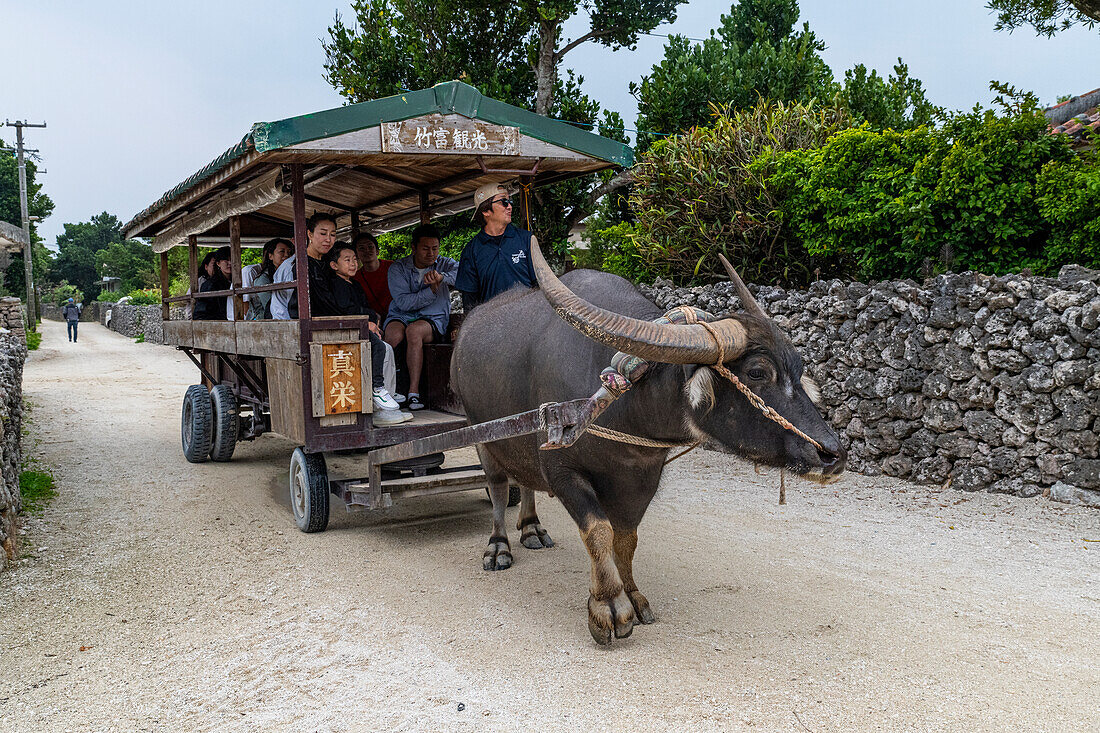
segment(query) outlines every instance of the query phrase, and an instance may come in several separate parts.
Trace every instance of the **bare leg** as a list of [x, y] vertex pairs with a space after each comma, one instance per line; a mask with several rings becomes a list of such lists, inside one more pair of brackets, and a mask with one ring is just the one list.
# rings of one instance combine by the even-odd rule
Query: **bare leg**
[[410, 383], [409, 390], [410, 394], [419, 392], [419, 384], [423, 363], [423, 345], [433, 341], [434, 336], [431, 324], [422, 320], [418, 320], [406, 325], [405, 336], [407, 340], [406, 359], [409, 370]]
[[392, 321], [386, 325], [383, 337], [384, 341], [390, 345], [394, 350], [405, 339], [405, 324], [399, 321]]
[[632, 565], [633, 557], [637, 544], [637, 536], [636, 529], [615, 528], [613, 544], [616, 564], [624, 589], [634, 608], [637, 618], [644, 624], [649, 624], [655, 622], [655, 617], [645, 596], [640, 593], [634, 580], [632, 572]]
[[612, 633], [618, 638], [630, 637], [635, 620], [634, 607], [625, 592], [618, 570], [613, 545], [614, 533], [609, 520], [597, 514], [590, 514], [580, 526], [580, 533], [591, 558], [591, 574], [590, 597], [588, 602], [589, 630], [595, 641], [601, 644], [610, 644]]
[[614, 546], [614, 531], [591, 483], [584, 477], [569, 469], [559, 467], [545, 471], [547, 478], [555, 494], [577, 524], [591, 561], [591, 580], [588, 604], [588, 626], [593, 639], [600, 644], [609, 644], [612, 637], [625, 638], [631, 634], [635, 620], [634, 608], [626, 593], [618, 570]]
[[489, 484], [489, 492], [493, 509], [493, 528], [487, 547], [483, 555], [483, 568], [488, 571], [508, 569], [513, 563], [505, 522], [505, 511], [508, 501], [509, 485], [507, 475], [482, 446], [478, 445], [477, 450]]
[[553, 547], [555, 543], [544, 528], [542, 528], [535, 507], [534, 491], [525, 487], [521, 487], [521, 502], [517, 522], [517, 528], [521, 533], [521, 542], [525, 548], [534, 550]]

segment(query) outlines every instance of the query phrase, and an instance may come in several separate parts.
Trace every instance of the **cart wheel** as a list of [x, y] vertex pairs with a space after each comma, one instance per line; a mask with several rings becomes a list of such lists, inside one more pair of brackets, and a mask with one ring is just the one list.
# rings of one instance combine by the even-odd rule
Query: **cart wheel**
[[218, 462], [226, 462], [231, 460], [237, 440], [239, 428], [238, 404], [235, 396], [228, 385], [219, 385], [214, 387], [210, 394], [213, 409], [212, 424], [212, 443], [210, 453], [211, 460]]
[[[509, 507], [513, 507], [519, 505], [521, 498], [520, 488], [518, 486], [510, 485], [508, 499], [506, 506]], [[486, 488], [486, 495], [491, 501], [491, 495], [488, 488]]]
[[186, 391], [183, 403], [181, 423], [181, 433], [183, 453], [187, 461], [194, 463], [206, 462], [210, 453], [212, 440], [212, 410], [210, 394], [204, 385], [192, 385]]
[[297, 526], [302, 531], [307, 533], [320, 532], [326, 529], [329, 517], [329, 495], [330, 491], [325, 460], [321, 453], [308, 454], [301, 448], [295, 448], [291, 458], [289, 482], [291, 504]]

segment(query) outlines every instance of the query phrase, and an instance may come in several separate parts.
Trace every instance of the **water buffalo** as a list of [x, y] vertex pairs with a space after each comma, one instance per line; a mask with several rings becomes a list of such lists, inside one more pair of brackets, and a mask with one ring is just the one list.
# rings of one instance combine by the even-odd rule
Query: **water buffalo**
[[[554, 402], [590, 396], [602, 385], [598, 378], [617, 350], [651, 361], [647, 375], [603, 413], [597, 424], [625, 433], [671, 443], [702, 442], [753, 461], [825, 480], [842, 472], [847, 458], [838, 436], [820, 415], [804, 387], [802, 360], [791, 343], [769, 320], [730, 267], [731, 276], [746, 310], [712, 322], [710, 327], [652, 323], [662, 312], [629, 282], [611, 274], [581, 269], [556, 278], [532, 239], [532, 259], [542, 290], [512, 290], [474, 309], [465, 320], [453, 354], [451, 381], [472, 423], [485, 422]], [[648, 625], [655, 617], [631, 574], [638, 526], [657, 489], [669, 450], [624, 444], [586, 433], [571, 448], [541, 451], [537, 434], [479, 445], [479, 453], [489, 480], [494, 525], [484, 559], [485, 569], [504, 569], [513, 563], [504, 519], [509, 477], [524, 487], [517, 527], [527, 548], [536, 549], [554, 544], [536, 515], [532, 490], [556, 495], [575, 521], [592, 562], [588, 622], [592, 636], [600, 645], [630, 635], [636, 620]], [[770, 420], [713, 367], [722, 353], [725, 366], [758, 396], [821, 446], [821, 450]]]

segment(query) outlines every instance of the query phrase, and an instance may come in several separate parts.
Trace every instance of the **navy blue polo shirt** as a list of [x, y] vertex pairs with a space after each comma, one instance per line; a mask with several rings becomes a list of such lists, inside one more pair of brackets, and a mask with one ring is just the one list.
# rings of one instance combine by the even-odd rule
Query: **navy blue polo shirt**
[[454, 286], [456, 290], [476, 294], [479, 301], [483, 302], [517, 285], [536, 288], [537, 282], [531, 261], [530, 247], [531, 233], [509, 224], [500, 237], [491, 237], [483, 230], [468, 243], [461, 255], [458, 275]]

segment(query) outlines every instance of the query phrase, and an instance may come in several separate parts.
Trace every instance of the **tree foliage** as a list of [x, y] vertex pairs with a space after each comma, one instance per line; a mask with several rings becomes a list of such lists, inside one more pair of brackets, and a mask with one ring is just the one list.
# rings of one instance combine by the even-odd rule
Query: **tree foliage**
[[711, 122], [712, 104], [728, 113], [753, 107], [759, 99], [792, 102], [808, 102], [813, 100], [845, 107], [856, 120], [868, 122], [874, 128], [906, 129], [930, 122], [940, 111], [926, 100], [921, 82], [909, 75], [908, 67], [899, 59], [892, 75], [886, 79], [861, 64], [846, 72], [844, 84], [835, 82], [832, 71], [819, 54], [826, 46], [806, 24], [796, 30], [799, 11], [797, 0], [742, 0], [732, 6], [729, 14], [722, 16], [720, 27], [702, 42], [693, 43], [683, 36], [670, 37], [663, 60], [638, 84], [631, 84], [631, 91], [639, 100], [638, 127], [656, 134], [639, 134], [638, 146], [641, 151], [662, 135], [680, 132]]
[[[672, 36], [666, 46], [664, 58], [639, 84], [632, 83], [630, 89], [639, 101], [638, 127], [642, 130], [663, 134], [677, 133], [710, 122], [714, 104], [728, 113], [753, 107], [759, 99], [793, 101], [830, 98], [834, 94], [832, 72], [819, 55], [825, 44], [805, 25], [797, 32], [798, 6], [796, 0], [743, 0], [732, 6], [729, 14], [722, 16], [720, 27], [701, 43], [693, 43], [684, 36]], [[643, 151], [658, 137], [639, 133], [638, 148]]]
[[1100, 0], [990, 0], [987, 7], [997, 13], [995, 29], [1012, 31], [1028, 24], [1035, 30], [1036, 34], [1050, 37], [1059, 31], [1079, 24], [1092, 29], [1100, 18]]
[[[624, 124], [617, 113], [603, 109], [582, 91], [583, 77], [561, 67], [566, 54], [584, 43], [599, 43], [614, 49], [635, 44], [639, 34], [675, 18], [675, 9], [682, 0], [524, 0], [511, 4], [441, 0], [429, 7], [412, 0], [356, 0], [352, 5], [355, 21], [347, 25], [338, 14], [323, 45], [326, 52], [325, 79], [351, 102], [358, 102], [458, 79], [477, 87], [485, 95], [625, 141]], [[598, 180], [590, 176], [532, 192], [533, 226], [548, 249], [561, 249], [572, 221], [590, 210], [590, 195]], [[589, 29], [576, 38], [566, 39], [562, 31], [565, 22], [583, 12], [589, 20]]]
[[[0, 152], [0, 219], [16, 226], [21, 226], [21, 214], [17, 159], [14, 153]], [[26, 170], [29, 216], [45, 219], [53, 212], [54, 202], [42, 191], [43, 186], [37, 179], [37, 166], [33, 160], [26, 159]], [[25, 272], [23, 254], [13, 252], [9, 266], [4, 273], [4, 290], [20, 297], [25, 297]], [[32, 274], [36, 281], [44, 277], [50, 264], [51, 256], [37, 232], [37, 224], [31, 221], [30, 226], [32, 245]], [[9, 147], [0, 138], [0, 148]]]
[[66, 281], [80, 289], [89, 298], [94, 299], [100, 291], [100, 278], [97, 271], [97, 253], [106, 249], [113, 243], [122, 241], [122, 222], [115, 216], [105, 211], [86, 222], [64, 224], [64, 232], [57, 237], [58, 254], [51, 268], [50, 275], [56, 281]]
[[908, 67], [899, 57], [893, 74], [883, 80], [873, 68], [869, 73], [864, 64], [859, 64], [845, 72], [845, 82], [837, 97], [837, 104], [850, 111], [856, 121], [865, 122], [874, 130], [890, 129], [903, 130], [931, 124], [935, 121], [946, 117], [944, 110], [933, 105], [925, 96], [922, 82], [910, 76]]
[[102, 277], [120, 277], [119, 291], [123, 293], [152, 287], [158, 284], [158, 276], [155, 256], [150, 246], [135, 240], [111, 242], [107, 247], [96, 252], [95, 259], [97, 272]]
[[815, 265], [775, 214], [779, 201], [764, 184], [770, 169], [751, 166], [764, 151], [787, 151], [818, 148], [835, 132], [849, 125], [848, 116], [839, 108], [821, 108], [812, 103], [768, 103], [762, 101], [750, 109], [729, 114], [716, 110], [714, 124], [657, 142], [637, 163], [630, 205], [637, 218], [636, 248], [653, 273], [681, 282], [725, 276], [715, 254], [723, 253], [747, 279], [762, 282], [804, 283], [812, 279]]

